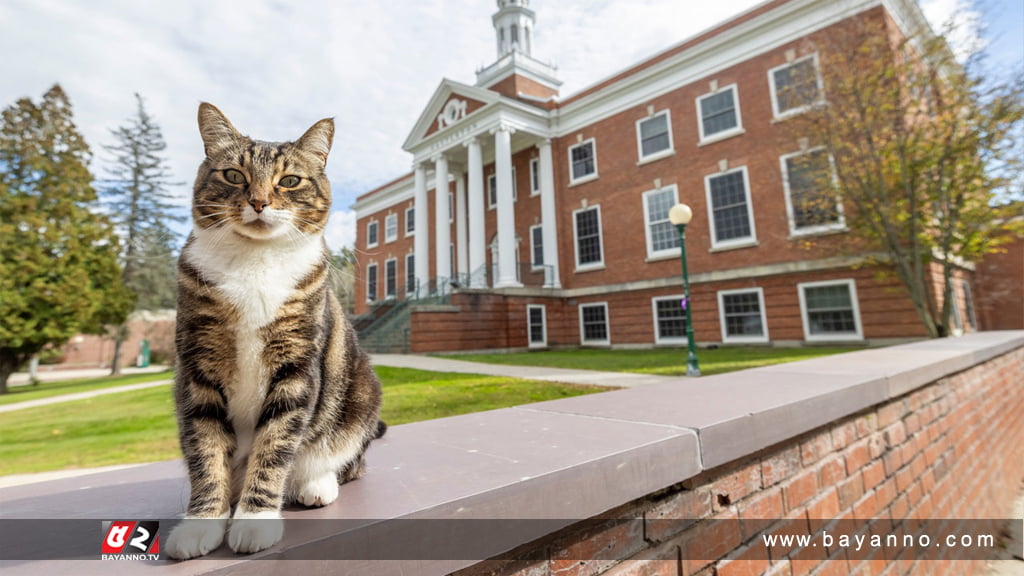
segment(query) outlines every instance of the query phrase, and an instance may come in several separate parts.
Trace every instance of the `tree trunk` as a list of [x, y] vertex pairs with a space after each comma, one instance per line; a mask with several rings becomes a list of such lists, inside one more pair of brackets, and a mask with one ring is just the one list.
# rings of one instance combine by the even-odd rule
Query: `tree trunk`
[[4, 394], [8, 393], [7, 383], [10, 375], [14, 373], [22, 361], [21, 355], [12, 353], [8, 351], [0, 351], [0, 394]]
[[127, 332], [126, 325], [122, 324], [117, 327], [116, 332], [114, 353], [112, 361], [111, 372], [111, 376], [121, 375], [121, 359], [123, 344]]

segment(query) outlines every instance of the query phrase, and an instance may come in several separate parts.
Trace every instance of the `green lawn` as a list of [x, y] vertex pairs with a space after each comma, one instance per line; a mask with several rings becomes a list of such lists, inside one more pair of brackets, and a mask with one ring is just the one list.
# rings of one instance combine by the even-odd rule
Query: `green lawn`
[[[170, 387], [156, 387], [0, 414], [0, 475], [8, 474], [172, 459], [180, 456]], [[426, 372], [408, 369], [376, 367], [384, 386], [383, 419], [392, 425], [603, 391], [599, 388], [573, 386], [496, 377]]]
[[173, 378], [173, 372], [168, 370], [163, 372], [88, 379], [84, 379], [53, 382], [44, 382], [36, 385], [9, 386], [7, 394], [0, 395], [0, 405], [32, 400], [54, 396], [83, 392], [115, 386], [127, 385]]
[[[591, 349], [557, 350], [507, 354], [461, 355], [447, 355], [442, 357], [471, 361], [508, 365], [538, 366], [577, 369], [640, 373], [662, 375], [686, 375], [687, 349], [661, 348], [645, 350], [595, 350]], [[721, 347], [716, 349], [699, 349], [697, 353], [702, 374], [709, 375], [847, 352], [857, 349], [850, 347], [818, 348]]]

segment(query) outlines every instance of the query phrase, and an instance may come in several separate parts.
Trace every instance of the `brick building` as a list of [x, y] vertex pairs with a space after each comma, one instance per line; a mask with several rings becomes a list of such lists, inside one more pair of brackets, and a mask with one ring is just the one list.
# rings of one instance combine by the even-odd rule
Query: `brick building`
[[[402, 147], [413, 156], [413, 171], [358, 198], [356, 312], [368, 334], [387, 325], [391, 343], [415, 352], [539, 347], [680, 345], [685, 343], [678, 236], [666, 214], [680, 201], [692, 207], [694, 218], [686, 230], [695, 335], [699, 343], [758, 343], [881, 342], [926, 336], [907, 294], [893, 276], [870, 264], [847, 232], [842, 202], [813, 210], [802, 209], [801, 198], [817, 196], [808, 170], [831, 170], [828, 157], [802, 139], [784, 139], [785, 120], [821, 97], [820, 82], [796, 86], [801, 78], [815, 78], [819, 59], [814, 43], [853, 18], [883, 18], [894, 32], [908, 34], [928, 25], [913, 0], [770, 0], [564, 99], [553, 67], [533, 57], [535, 16], [527, 0], [500, 0], [493, 18], [498, 60], [477, 72], [474, 85], [443, 79]], [[968, 271], [962, 270], [957, 292], [960, 330], [976, 329]]]

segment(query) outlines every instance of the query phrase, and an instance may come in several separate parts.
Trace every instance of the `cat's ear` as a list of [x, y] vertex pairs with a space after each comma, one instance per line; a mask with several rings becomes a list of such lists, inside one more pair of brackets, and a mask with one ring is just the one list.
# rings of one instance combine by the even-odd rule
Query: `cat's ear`
[[295, 143], [296, 147], [310, 153], [314, 154], [320, 158], [325, 166], [331, 148], [334, 134], [334, 121], [330, 117], [319, 121], [307, 130]]
[[199, 105], [198, 116], [198, 123], [200, 132], [204, 145], [204, 149], [207, 156], [215, 149], [225, 146], [242, 138], [242, 136], [221, 111], [214, 105], [204, 102]]

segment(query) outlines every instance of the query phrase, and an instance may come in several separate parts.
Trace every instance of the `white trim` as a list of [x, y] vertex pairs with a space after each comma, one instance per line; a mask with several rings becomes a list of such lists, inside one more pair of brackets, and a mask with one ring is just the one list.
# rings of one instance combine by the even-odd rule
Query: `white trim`
[[[741, 289], [719, 290], [717, 293], [721, 334], [723, 343], [765, 343], [769, 341], [769, 337], [763, 288], [759, 287], [750, 287]], [[757, 293], [760, 316], [763, 334], [760, 336], [730, 336], [728, 333], [724, 305], [724, 297], [736, 294], [748, 294], [752, 292]]]
[[[405, 209], [404, 215], [405, 219], [404, 236], [406, 238], [415, 236], [415, 218], [410, 218], [410, 212], [415, 212], [415, 206], [410, 206]], [[410, 232], [409, 229], [410, 222], [412, 223], [413, 231]]]
[[[601, 215], [600, 204], [586, 207], [572, 211], [572, 215], [574, 236], [574, 248], [575, 272], [581, 272], [599, 268], [603, 268], [605, 264], [603, 252], [603, 228], [601, 224]], [[596, 209], [597, 213], [598, 233], [600, 255], [601, 257], [599, 261], [582, 264], [580, 263], [578, 226], [577, 213]]]
[[[530, 196], [536, 196], [540, 194], [539, 158], [533, 158], [529, 160], [530, 176]], [[536, 179], [538, 186], [535, 190], [533, 186]]]
[[[543, 224], [537, 224], [529, 227], [530, 245], [530, 255], [531, 271], [536, 271], [543, 270], [545, 263], [537, 264], [534, 260], [536, 250], [534, 230], [541, 230], [541, 248], [543, 249]], [[541, 256], [543, 256], [543, 252], [542, 252]]]
[[[642, 194], [643, 212], [644, 218], [643, 222], [646, 241], [647, 261], [672, 257], [678, 257], [680, 254], [678, 246], [673, 248], [659, 250], [655, 251], [653, 248], [653, 240], [651, 236], [651, 226], [648, 201], [648, 197], [655, 194], [671, 191], [673, 197], [673, 201], [670, 208], [679, 202], [678, 197], [678, 189], [676, 184], [665, 186], [647, 191]], [[664, 219], [667, 221], [667, 214]]]
[[[390, 243], [398, 240], [398, 213], [391, 213], [386, 216], [384, 220], [385, 234], [384, 243]], [[394, 225], [394, 234], [388, 234], [389, 227], [389, 221], [393, 221]]]
[[[567, 157], [570, 180], [569, 184], [570, 186], [587, 182], [598, 178], [598, 167], [596, 147], [596, 138], [592, 137], [581, 141], [576, 144], [569, 147], [567, 151]], [[591, 145], [593, 160], [594, 172], [576, 178], [574, 174], [572, 153], [574, 149], [587, 145]]]
[[[377, 302], [377, 294], [380, 280], [379, 269], [377, 263], [372, 263], [367, 266], [365, 290], [366, 300], [368, 303]], [[374, 271], [374, 290], [371, 298], [370, 281], [370, 271], [371, 267]]]
[[[787, 159], [826, 150], [824, 146], [820, 146], [780, 156], [780, 169], [782, 177], [789, 229], [791, 237], [812, 235], [847, 230], [843, 205], [837, 194], [835, 199], [838, 216], [836, 223], [799, 228], [795, 227], [795, 218], [791, 193]], [[833, 183], [837, 179], [833, 157], [826, 152]]]
[[[739, 134], [745, 133], [743, 126], [738, 90], [738, 85], [734, 83], [727, 86], [721, 87], [716, 90], [705, 93], [695, 98], [695, 102], [697, 118], [696, 117], [700, 137], [698, 145], [702, 145], [726, 139]], [[732, 91], [736, 121], [736, 126], [732, 128], [714, 133], [710, 135], [705, 135], [701, 102], [703, 99], [723, 93], [726, 91]]]
[[[406, 298], [408, 298], [410, 294], [415, 293], [416, 289], [415, 264], [415, 252], [410, 252], [405, 255], [404, 262], [404, 271], [405, 281], [404, 285]], [[413, 260], [413, 269], [410, 275], [409, 262], [411, 257]]]
[[[366, 223], [366, 230], [367, 248], [372, 248], [380, 246], [380, 235], [379, 224], [378, 220], [374, 219]], [[370, 230], [370, 226], [374, 226], [376, 231], [375, 235], [375, 240], [371, 245], [369, 232]]]
[[[820, 70], [820, 63], [817, 51], [769, 69], [767, 73], [771, 99], [773, 116], [773, 121], [781, 120], [791, 116], [799, 114], [824, 101], [824, 86]], [[779, 112], [777, 97], [777, 88], [775, 84], [775, 72], [799, 64], [809, 59], [812, 59], [814, 68], [817, 87], [817, 99], [811, 103], [784, 111]]]
[[[636, 127], [638, 164], [642, 164], [673, 155], [675, 152], [672, 132], [671, 113], [669, 108], [665, 109], [639, 119], [635, 123]], [[641, 125], [663, 115], [666, 117], [666, 126], [668, 138], [668, 148], [647, 155], [643, 155]]]
[[[546, 310], [545, 305], [531, 304], [527, 306], [527, 339], [529, 348], [542, 348], [547, 347], [547, 333]], [[531, 322], [530, 313], [531, 309], [540, 309], [541, 313], [542, 341], [538, 343], [534, 343], [531, 339], [532, 335], [531, 330]]]
[[[578, 305], [578, 314], [580, 342], [582, 346], [605, 346], [610, 345], [610, 320], [607, 302], [590, 302], [586, 303], [582, 303]], [[585, 337], [583, 313], [583, 308], [594, 307], [600, 306], [604, 308], [604, 320], [606, 336], [605, 340], [586, 340]]]
[[[797, 287], [805, 340], [810, 341], [859, 341], [864, 340], [855, 281], [850, 279], [798, 283]], [[848, 286], [855, 328], [855, 333], [831, 334], [811, 334], [805, 295], [805, 288], [821, 287], [832, 285], [844, 285]]]
[[657, 304], [659, 301], [674, 300], [677, 304], [681, 302], [683, 298], [683, 294], [678, 294], [674, 295], [651, 297], [652, 318], [655, 342], [656, 345], [665, 344], [674, 344], [687, 343], [688, 339], [685, 333], [685, 313], [684, 316], [684, 335], [680, 337], [661, 337], [660, 333], [659, 324], [658, 308]]
[[[496, 203], [492, 204], [491, 201], [492, 196], [491, 192], [493, 189], [495, 201], [497, 194], [496, 187], [497, 185], [496, 180], [497, 176], [496, 171], [486, 176], [485, 194], [487, 199], [487, 209], [492, 210], [496, 209], [497, 205]], [[517, 202], [516, 168], [512, 167], [512, 185], [513, 203]], [[492, 187], [492, 178], [494, 183]]]
[[[705, 183], [706, 201], [710, 231], [711, 251], [723, 249], [758, 245], [752, 205], [752, 194], [750, 188], [748, 171], [745, 165], [731, 170], [705, 175]], [[718, 241], [715, 227], [714, 214], [714, 207], [710, 187], [710, 180], [731, 174], [737, 172], [741, 172], [743, 176], [744, 189], [747, 211], [750, 227], [750, 235], [745, 237], [738, 237], [723, 241]]]
[[[385, 288], [384, 293], [384, 299], [393, 299], [397, 298], [399, 281], [398, 283], [398, 277], [397, 258], [393, 257], [384, 261], [384, 284]], [[388, 263], [390, 263], [393, 262], [395, 267], [394, 284], [394, 293], [390, 294], [388, 292], [387, 277], [388, 279], [387, 269]]]
[[449, 216], [448, 220], [450, 223], [454, 222], [454, 193], [449, 191], [448, 196], [448, 212]]

